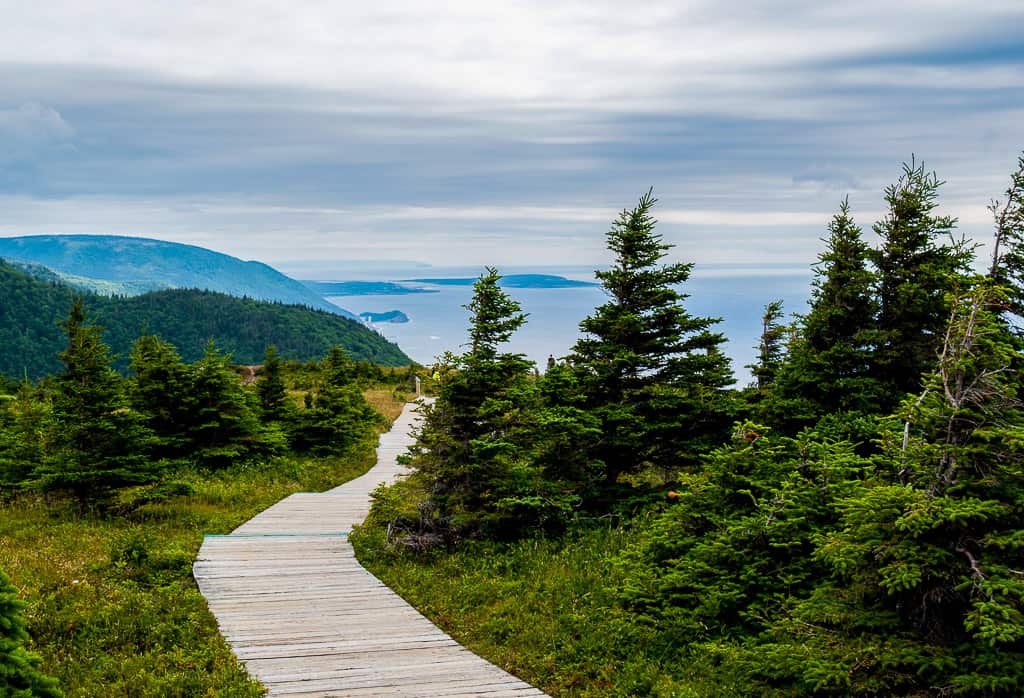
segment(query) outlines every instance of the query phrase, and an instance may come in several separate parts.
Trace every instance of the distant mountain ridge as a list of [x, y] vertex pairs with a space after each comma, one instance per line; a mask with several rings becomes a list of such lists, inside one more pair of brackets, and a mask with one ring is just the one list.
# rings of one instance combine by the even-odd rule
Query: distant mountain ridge
[[108, 295], [136, 295], [150, 291], [168, 289], [197, 289], [215, 291], [235, 296], [306, 306], [354, 318], [353, 314], [331, 303], [301, 283], [260, 262], [243, 260], [197, 246], [135, 237], [104, 235], [35, 235], [0, 239], [0, 258], [46, 266], [69, 286]]

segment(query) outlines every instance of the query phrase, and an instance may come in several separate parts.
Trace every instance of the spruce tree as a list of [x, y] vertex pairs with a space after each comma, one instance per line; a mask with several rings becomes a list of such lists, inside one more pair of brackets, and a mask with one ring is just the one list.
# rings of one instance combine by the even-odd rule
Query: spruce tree
[[153, 435], [144, 425], [142, 416], [129, 408], [120, 377], [112, 368], [108, 348], [101, 340], [101, 328], [88, 324], [81, 299], [76, 299], [63, 326], [68, 340], [67, 348], [58, 355], [65, 368], [55, 377], [50, 432], [48, 436], [48, 452], [35, 473], [35, 479], [44, 490], [58, 490], [74, 495], [82, 508], [90, 503], [105, 506], [118, 488], [152, 481], [158, 474], [146, 455]]
[[211, 339], [207, 344], [203, 357], [189, 367], [189, 396], [187, 404], [191, 418], [186, 431], [191, 457], [205, 467], [220, 468], [251, 455], [260, 449], [260, 426], [253, 407], [237, 373], [231, 368], [230, 357], [220, 352]]
[[[725, 642], [737, 637], [751, 639], [764, 635], [773, 621], [785, 612], [787, 601], [806, 594], [819, 581], [823, 566], [809, 555], [816, 537], [837, 521], [836, 500], [850, 493], [858, 476], [870, 466], [847, 442], [826, 442], [809, 432], [796, 439], [777, 436], [763, 426], [748, 422], [736, 425], [731, 444], [706, 453], [699, 473], [682, 473], [670, 504], [637, 523], [637, 534], [630, 537], [618, 559], [624, 572], [619, 593], [626, 608], [665, 627], [671, 644], [663, 651], [684, 653], [701, 642]], [[741, 694], [761, 695], [750, 690]]]
[[158, 457], [180, 457], [188, 454], [190, 447], [187, 431], [193, 418], [192, 387], [188, 367], [184, 363], [173, 345], [154, 335], [144, 335], [134, 342], [130, 358], [130, 369], [134, 374], [128, 383], [128, 396], [132, 407], [145, 417], [147, 427], [155, 434], [154, 454]]
[[885, 431], [884, 458], [878, 460], [875, 477], [852, 483], [853, 491], [834, 505], [840, 514], [838, 525], [818, 536], [814, 557], [827, 568], [816, 588], [779, 621], [771, 636], [780, 640], [760, 648], [752, 663], [770, 684], [788, 694], [839, 693], [846, 695], [1020, 695], [1024, 688], [1024, 559], [1018, 542], [1024, 526], [1024, 458], [1019, 447], [1024, 431], [1017, 377], [1007, 369], [1019, 360], [1014, 343], [996, 317], [1004, 300], [1000, 290], [981, 285], [955, 301], [934, 370], [927, 375], [920, 395], [907, 397]]
[[537, 383], [537, 403], [530, 411], [530, 439], [533, 445], [532, 461], [541, 469], [545, 480], [551, 484], [553, 489], [562, 494], [562, 502], [577, 502], [584, 495], [593, 491], [599, 483], [601, 471], [588, 456], [590, 444], [602, 438], [599, 421], [585, 407], [585, 398], [578, 384], [579, 375], [566, 363], [557, 364], [553, 362]]
[[298, 450], [307, 450], [324, 455], [342, 453], [366, 437], [372, 425], [380, 418], [365, 401], [360, 387], [356, 382], [356, 365], [341, 347], [334, 346], [320, 365], [321, 376], [313, 392], [307, 395], [307, 408], [299, 415], [299, 425], [292, 436], [293, 446]]
[[13, 398], [0, 403], [0, 493], [12, 493], [24, 487], [30, 482], [33, 472], [44, 456], [43, 443], [50, 414], [48, 403], [33, 387], [29, 382], [25, 381], [18, 387]]
[[785, 337], [788, 327], [779, 322], [784, 317], [782, 300], [773, 300], [766, 305], [762, 318], [762, 327], [759, 344], [756, 348], [758, 352], [757, 363], [746, 367], [751, 368], [756, 383], [756, 387], [760, 392], [768, 389], [775, 381], [777, 372], [783, 363], [786, 351]]
[[17, 598], [17, 590], [10, 582], [2, 570], [0, 570], [0, 696], [7, 698], [60, 698], [63, 694], [58, 688], [56, 680], [45, 675], [39, 668], [40, 660], [38, 656], [27, 651], [23, 645], [30, 639], [22, 615], [26, 604]]
[[459, 356], [446, 355], [436, 403], [424, 409], [424, 424], [412, 453], [411, 463], [427, 489], [439, 524], [450, 533], [474, 531], [484, 528], [497, 535], [502, 535], [501, 525], [511, 523], [506, 506], [509, 499], [522, 493], [522, 471], [515, 468], [521, 444], [516, 439], [517, 429], [524, 419], [524, 396], [529, 393], [528, 378], [532, 364], [520, 354], [502, 352], [501, 347], [526, 320], [518, 303], [505, 294], [498, 284], [501, 277], [494, 268], [487, 268], [474, 285], [472, 301], [466, 306], [471, 314], [467, 351]]
[[1005, 193], [1005, 202], [993, 201], [990, 207], [995, 223], [995, 237], [993, 243], [992, 261], [988, 275], [992, 282], [1008, 291], [1007, 304], [1005, 314], [1011, 316], [1010, 320], [1019, 335], [1024, 329], [1024, 155], [1018, 159], [1018, 168], [1011, 176], [1011, 182]]
[[585, 406], [601, 424], [602, 437], [593, 443], [587, 456], [602, 465], [608, 485], [616, 482], [621, 474], [636, 472], [648, 463], [667, 470], [694, 460], [697, 452], [724, 439], [730, 419], [722, 390], [733, 382], [728, 360], [719, 349], [725, 338], [711, 330], [719, 319], [691, 316], [682, 303], [688, 297], [676, 289], [690, 278], [692, 263], [661, 263], [673, 246], [663, 242], [650, 211], [656, 202], [649, 190], [632, 210], [624, 210], [607, 234], [608, 249], [616, 256], [610, 269], [595, 272], [610, 299], [579, 324], [584, 336], [577, 342], [569, 359], [580, 375], [580, 386], [586, 397]]
[[884, 385], [872, 375], [873, 354], [878, 335], [877, 326], [878, 305], [875, 295], [875, 276], [868, 266], [869, 246], [862, 240], [861, 231], [851, 217], [848, 200], [844, 200], [829, 224], [825, 247], [814, 267], [809, 313], [801, 318], [786, 361], [778, 373], [776, 389], [763, 408], [764, 418], [771, 424], [790, 434], [829, 415], [871, 415], [879, 412], [885, 389]]
[[919, 391], [922, 374], [928, 371], [935, 357], [949, 311], [947, 296], [963, 290], [972, 250], [951, 238], [956, 219], [936, 214], [938, 190], [942, 183], [934, 172], [928, 172], [913, 161], [904, 165], [900, 179], [884, 191], [888, 212], [873, 228], [881, 240], [881, 248], [869, 254], [878, 274], [878, 316], [879, 344], [874, 356], [874, 375], [886, 385], [886, 406], [894, 406], [893, 400], [900, 395]]
[[275, 422], [286, 422], [293, 416], [294, 406], [289, 399], [282, 372], [282, 363], [275, 346], [271, 345], [266, 350], [262, 368], [256, 388], [259, 401], [260, 410], [264, 420]]

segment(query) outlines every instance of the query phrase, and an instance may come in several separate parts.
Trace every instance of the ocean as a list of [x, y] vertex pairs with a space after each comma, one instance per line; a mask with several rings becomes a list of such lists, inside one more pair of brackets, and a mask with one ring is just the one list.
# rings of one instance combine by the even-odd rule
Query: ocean
[[[711, 267], [695, 268], [689, 281], [678, 290], [689, 295], [684, 304], [691, 314], [722, 318], [716, 329], [728, 338], [724, 350], [731, 358], [739, 386], [749, 383], [751, 374], [744, 366], [754, 362], [764, 306], [772, 300], [781, 299], [787, 314], [805, 312], [812, 272], [784, 267]], [[446, 351], [461, 353], [467, 340], [469, 313], [464, 307], [472, 299], [471, 286], [424, 285], [438, 292], [403, 295], [362, 295], [330, 296], [328, 300], [355, 313], [400, 310], [411, 319], [407, 324], [381, 323], [372, 326], [398, 345], [413, 359], [427, 366]], [[577, 287], [573, 288], [506, 288], [506, 292], [521, 304], [528, 317], [526, 325], [513, 336], [507, 350], [525, 354], [543, 370], [548, 356], [560, 357], [567, 354], [580, 335], [578, 323], [607, 299], [601, 287]], [[450, 278], [479, 276], [480, 268], [403, 268], [323, 271], [317, 275], [324, 280], [359, 280], [392, 281], [416, 278]], [[520, 267], [499, 270], [506, 274], [535, 273], [552, 274], [593, 282], [592, 270], [575, 267]]]

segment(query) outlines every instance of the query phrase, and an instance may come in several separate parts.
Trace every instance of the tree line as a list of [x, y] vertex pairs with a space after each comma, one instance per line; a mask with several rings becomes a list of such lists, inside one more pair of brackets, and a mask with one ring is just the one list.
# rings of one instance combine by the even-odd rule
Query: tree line
[[[341, 453], [367, 438], [382, 418], [363, 399], [361, 381], [385, 378], [383, 368], [367, 362], [356, 362], [339, 346], [332, 347], [323, 360], [310, 365], [284, 361], [274, 346], [267, 347], [255, 386], [245, 387], [229, 356], [210, 339], [201, 358], [186, 364], [172, 343], [156, 335], [143, 335], [134, 342], [129, 359], [129, 374], [126, 378], [114, 369], [110, 350], [102, 338], [102, 329], [89, 320], [82, 298], [78, 298], [62, 324], [66, 346], [58, 356], [63, 369], [44, 380], [9, 384], [0, 409], [0, 494], [8, 496], [27, 491], [70, 496], [85, 508], [110, 511], [132, 504], [120, 496], [126, 489], [144, 487], [135, 497], [164, 496], [177, 467], [217, 470], [248, 460], [271, 457], [288, 452], [326, 456]], [[405, 374], [393, 374], [400, 381]]]
[[[210, 337], [239, 364], [259, 364], [269, 343], [275, 345], [283, 356], [309, 362], [323, 357], [334, 344], [344, 347], [354, 359], [369, 361], [387, 366], [408, 366], [411, 360], [395, 345], [355, 320], [325, 311], [193, 289], [175, 289], [128, 297], [83, 294], [97, 322], [105, 327], [105, 340], [112, 350], [115, 368], [126, 373], [132, 344], [140, 334], [156, 333], [175, 345], [187, 362], [201, 358]], [[65, 341], [59, 326], [76, 294], [67, 286], [40, 280], [0, 259], [0, 296], [5, 300], [0, 307], [0, 373], [14, 379], [25, 377], [35, 380], [61, 370], [57, 354]]]
[[[36, 381], [0, 379], [0, 501], [13, 506], [38, 506], [41, 499], [58, 516], [70, 509], [80, 517], [119, 518], [117, 525], [140, 520], [149, 505], [160, 506], [194, 494], [193, 483], [210, 475], [240, 476], [246, 468], [264, 466], [299, 477], [299, 469], [329, 458], [334, 462], [358, 461], [384, 420], [363, 398], [366, 385], [408, 385], [412, 369], [394, 370], [354, 359], [339, 346], [333, 346], [320, 361], [284, 360], [274, 346], [267, 347], [253, 382], [247, 383], [229, 355], [210, 339], [200, 357], [187, 363], [172, 343], [152, 333], [139, 337], [131, 344], [126, 375], [116, 369], [110, 349], [81, 296], [74, 301], [61, 324], [64, 348], [58, 355], [59, 371]], [[55, 681], [42, 673], [39, 656], [27, 651], [26, 603], [18, 599], [18, 591], [0, 569], [0, 695], [56, 698], [62, 695]], [[140, 554], [129, 539], [127, 555]]]
[[437, 401], [424, 409], [425, 424], [408, 461], [415, 473], [407, 482], [377, 493], [372, 521], [389, 522], [393, 540], [415, 550], [434, 550], [470, 539], [551, 535], [608, 520], [632, 531], [631, 542], [617, 559], [629, 581], [615, 591], [626, 623], [657, 625], [666, 658], [700, 657], [743, 695], [1013, 695], [1024, 689], [1024, 419], [1020, 404], [1024, 303], [1024, 157], [1001, 201], [992, 202], [995, 232], [991, 262], [975, 273], [975, 245], [956, 235], [956, 220], [938, 213], [940, 180], [919, 162], [905, 164], [896, 182], [884, 190], [885, 215], [872, 226], [880, 242], [869, 246], [845, 199], [827, 227], [824, 250], [816, 260], [808, 311], [787, 323], [779, 301], [766, 305], [753, 385], [736, 390], [715, 319], [688, 313], [684, 288], [693, 265], [667, 261], [670, 248], [656, 232], [651, 191], [618, 217], [606, 236], [614, 263], [596, 274], [609, 299], [580, 324], [581, 337], [570, 353], [538, 376], [529, 360], [501, 346], [527, 321], [518, 304], [500, 289], [498, 271], [489, 267], [474, 286], [467, 351], [440, 357]]

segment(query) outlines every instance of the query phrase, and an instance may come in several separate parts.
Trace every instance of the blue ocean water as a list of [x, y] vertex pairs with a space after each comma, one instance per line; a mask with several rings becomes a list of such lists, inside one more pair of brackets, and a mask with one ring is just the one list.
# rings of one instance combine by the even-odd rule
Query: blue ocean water
[[[732, 358], [738, 384], [745, 385], [749, 380], [749, 372], [744, 366], [753, 362], [761, 330], [761, 317], [766, 303], [781, 298], [786, 313], [805, 312], [811, 274], [810, 270], [762, 267], [695, 267], [690, 280], [679, 289], [688, 295], [685, 304], [691, 314], [722, 318], [716, 329], [727, 337], [726, 353]], [[402, 310], [411, 320], [404, 324], [381, 323], [374, 327], [385, 336], [395, 342], [416, 361], [428, 365], [446, 351], [461, 352], [467, 339], [469, 313], [464, 307], [471, 299], [472, 287], [428, 285], [438, 292], [406, 295], [378, 295], [332, 296], [327, 299], [355, 313]], [[543, 370], [548, 355], [560, 357], [568, 353], [579, 336], [579, 322], [607, 299], [600, 287], [545, 289], [505, 289], [529, 315], [527, 323], [510, 341], [508, 350], [525, 354]], [[439, 269], [408, 268], [404, 269], [377, 269], [356, 274], [347, 269], [319, 275], [325, 280], [365, 280], [392, 281], [405, 279], [478, 276], [480, 268]], [[576, 279], [593, 281], [592, 270], [575, 267], [517, 269], [501, 269], [502, 273], [535, 273], [556, 274]]]

